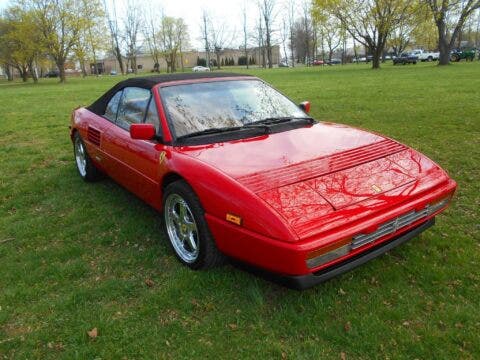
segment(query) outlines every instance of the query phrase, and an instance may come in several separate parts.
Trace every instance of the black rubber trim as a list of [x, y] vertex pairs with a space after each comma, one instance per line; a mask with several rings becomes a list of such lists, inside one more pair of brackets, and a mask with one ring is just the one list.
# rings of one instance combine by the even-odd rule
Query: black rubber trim
[[249, 271], [290, 288], [301, 290], [307, 289], [335, 277], [347, 272], [373, 259], [404, 243], [415, 237], [435, 224], [435, 218], [432, 218], [407, 232], [388, 241], [380, 244], [368, 250], [331, 267], [310, 274], [297, 276], [290, 276], [271, 273], [261, 270], [246, 269]]

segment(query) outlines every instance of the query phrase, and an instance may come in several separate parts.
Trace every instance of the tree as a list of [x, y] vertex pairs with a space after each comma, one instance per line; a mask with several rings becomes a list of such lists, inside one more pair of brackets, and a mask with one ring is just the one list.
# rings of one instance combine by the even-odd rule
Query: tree
[[246, 60], [245, 64], [247, 69], [249, 68], [248, 53], [248, 39], [247, 20], [247, 11], [246, 6], [244, 3], [243, 12], [243, 41], [244, 55], [247, 60]]
[[131, 69], [136, 75], [137, 71], [137, 57], [138, 47], [137, 42], [141, 24], [141, 19], [142, 9], [139, 4], [136, 0], [127, 0], [126, 7], [126, 15], [124, 21], [125, 36], [125, 40], [127, 48], [127, 60], [130, 64]]
[[432, 20], [430, 8], [421, 2], [414, 2], [408, 11], [408, 15], [403, 18], [392, 31], [388, 44], [393, 50], [396, 56], [399, 56], [409, 45], [414, 44], [418, 47], [429, 49], [433, 49], [437, 47], [437, 41], [436, 34], [432, 32], [434, 25]]
[[480, 0], [423, 0], [431, 9], [438, 33], [438, 46], [440, 53], [439, 65], [445, 65], [449, 64], [450, 58], [450, 54], [455, 42], [462, 30], [465, 23], [475, 10], [480, 8]]
[[60, 77], [60, 82], [64, 83], [66, 81], [65, 70], [65, 64], [72, 51], [74, 46], [78, 43], [80, 35], [85, 27], [87, 20], [82, 15], [79, 1], [73, 0], [26, 0], [25, 3], [32, 12], [38, 30], [45, 45], [48, 54], [54, 61], [59, 71]]
[[147, 44], [151, 56], [154, 62], [154, 72], [160, 72], [160, 67], [161, 49], [161, 45], [159, 39], [160, 28], [161, 22], [157, 21], [164, 16], [158, 12], [157, 7], [151, 6], [148, 10], [145, 15], [145, 24], [143, 28], [143, 35]]
[[107, 15], [107, 20], [110, 32], [111, 40], [111, 44], [112, 52], [117, 61], [119, 65], [121, 74], [125, 74], [125, 71], [121, 49], [121, 38], [117, 18], [115, 1], [112, 2], [113, 14], [113, 19], [108, 11], [106, 0], [104, 0], [104, 8]]
[[16, 68], [25, 83], [29, 75], [33, 78], [34, 82], [38, 82], [37, 69], [36, 63], [44, 51], [42, 40], [39, 35], [33, 15], [32, 11], [25, 10], [18, 6], [12, 6], [5, 11], [3, 16], [0, 20], [0, 62], [4, 64], [9, 79], [12, 79], [11, 67]]
[[216, 65], [219, 70], [220, 68], [220, 59], [221, 51], [230, 44], [231, 40], [229, 36], [229, 30], [225, 22], [218, 22], [210, 21], [209, 31], [210, 33], [211, 45], [216, 56]]
[[294, 35], [295, 15], [295, 11], [296, 7], [295, 0], [288, 0], [287, 10], [287, 14], [289, 31], [290, 51], [291, 55], [291, 64], [293, 68], [295, 66], [295, 62], [294, 39]]
[[208, 26], [209, 20], [206, 10], [204, 10], [202, 14], [202, 23], [201, 27], [204, 44], [204, 47], [206, 55], [206, 59], [207, 67], [210, 67], [210, 51], [209, 34], [209, 30]]
[[177, 57], [182, 48], [182, 44], [188, 44], [188, 36], [187, 27], [183, 19], [164, 16], [161, 20], [161, 30], [159, 36], [162, 53], [167, 63], [167, 72], [176, 72]]
[[322, 48], [325, 43], [328, 50], [328, 60], [331, 62], [334, 51], [340, 46], [341, 40], [341, 23], [338, 18], [329, 15], [329, 14], [319, 10], [315, 14], [315, 18], [318, 24], [321, 29], [322, 39]]
[[[80, 64], [83, 75], [84, 76], [88, 75], [86, 64], [88, 63], [90, 71], [91, 72], [98, 76], [98, 71], [97, 56], [98, 52], [107, 48], [104, 35], [106, 31], [104, 20], [105, 18], [105, 14], [100, 0], [80, 0], [80, 9], [85, 21], [84, 27], [81, 32], [77, 43], [73, 47], [74, 53]], [[90, 62], [93, 62], [93, 69], [90, 68]]]
[[272, 58], [272, 24], [274, 16], [274, 12], [275, 0], [261, 0], [260, 4], [259, 2], [260, 11], [264, 21], [265, 29], [266, 52], [268, 63], [268, 67], [271, 68], [273, 67]]
[[345, 27], [351, 36], [358, 42], [364, 45], [369, 51], [373, 55], [372, 68], [376, 69], [380, 68], [380, 61], [387, 41], [393, 29], [407, 16], [409, 8], [414, 0], [356, 0], [352, 1], [348, 0], [314, 0], [314, 4], [317, 9], [323, 9], [331, 15], [336, 17]]

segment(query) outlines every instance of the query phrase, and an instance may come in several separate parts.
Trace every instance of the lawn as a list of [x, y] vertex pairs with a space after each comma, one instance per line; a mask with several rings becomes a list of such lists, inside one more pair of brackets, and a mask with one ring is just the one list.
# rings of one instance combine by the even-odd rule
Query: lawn
[[[219, 358], [405, 358], [472, 359], [480, 357], [480, 194], [480, 64], [460, 63], [441, 68], [431, 64], [395, 67], [386, 64], [380, 71], [371, 71], [366, 64], [341, 67], [251, 70], [297, 101], [310, 100], [315, 118], [349, 124], [380, 132], [420, 150], [445, 168], [460, 185], [454, 203], [446, 213], [438, 217], [436, 226], [410, 242], [351, 272], [304, 292], [290, 290], [254, 276], [230, 265], [204, 272], [192, 272], [177, 262], [162, 235], [159, 214], [110, 180], [88, 185], [77, 176], [67, 129], [71, 108], [91, 102], [121, 78], [117, 77], [70, 79], [66, 85], [58, 85], [54, 79], [43, 80], [38, 85], [0, 82], [0, 359], [58, 359]], [[99, 336], [91, 339], [86, 333], [95, 327]]]

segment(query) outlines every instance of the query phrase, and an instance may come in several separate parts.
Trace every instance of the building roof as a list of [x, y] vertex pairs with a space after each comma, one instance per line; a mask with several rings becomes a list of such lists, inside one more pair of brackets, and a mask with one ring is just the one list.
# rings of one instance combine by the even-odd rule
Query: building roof
[[99, 115], [104, 115], [106, 107], [112, 97], [120, 90], [127, 87], [138, 87], [148, 89], [152, 88], [158, 84], [176, 81], [214, 78], [235, 77], [239, 77], [252, 76], [247, 74], [242, 74], [223, 72], [194, 72], [190, 73], [185, 73], [165, 74], [141, 77], [133, 77], [122, 81], [118, 83], [87, 108], [89, 110]]

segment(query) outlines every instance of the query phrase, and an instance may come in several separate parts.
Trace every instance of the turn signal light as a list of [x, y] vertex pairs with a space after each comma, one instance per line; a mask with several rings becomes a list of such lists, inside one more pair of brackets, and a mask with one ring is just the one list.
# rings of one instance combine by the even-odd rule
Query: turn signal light
[[309, 253], [307, 257], [306, 263], [309, 268], [313, 268], [331, 261], [339, 257], [346, 255], [350, 252], [352, 239], [347, 237], [345, 240], [339, 241], [327, 246], [320, 248]]
[[242, 223], [242, 218], [236, 215], [235, 215], [228, 213], [226, 215], [226, 220], [230, 222], [240, 226]]

